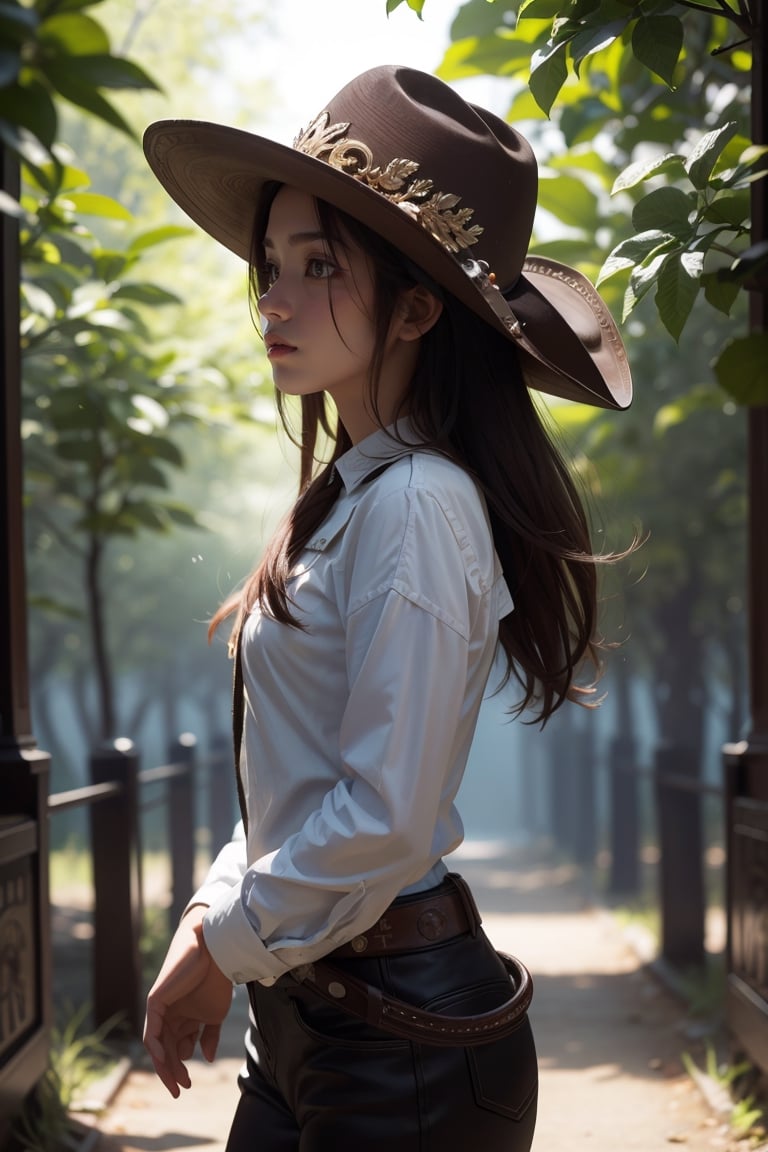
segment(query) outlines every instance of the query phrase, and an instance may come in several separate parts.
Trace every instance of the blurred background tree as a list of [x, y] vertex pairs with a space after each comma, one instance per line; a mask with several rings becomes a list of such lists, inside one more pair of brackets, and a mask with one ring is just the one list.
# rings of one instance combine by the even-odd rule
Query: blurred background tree
[[[263, 362], [244, 303], [245, 272], [196, 238], [175, 216], [140, 154], [138, 129], [151, 119], [169, 113], [154, 72], [198, 115], [209, 114], [215, 101], [210, 91], [226, 38], [243, 32], [242, 16], [231, 5], [211, 14], [203, 4], [169, 5], [54, 0], [24, 5], [11, 1], [0, 14], [0, 135], [22, 164], [23, 186], [19, 204], [4, 195], [2, 208], [20, 218], [22, 241], [22, 320], [26, 523], [30, 593], [32, 690], [38, 740], [53, 753], [53, 789], [82, 782], [87, 751], [104, 739], [127, 733], [158, 759], [183, 725], [212, 733], [226, 728], [229, 705], [223, 647], [207, 650], [204, 624], [220, 600], [252, 565], [292, 474], [284, 444], [275, 443], [273, 410]], [[127, 57], [141, 43], [142, 65]]]

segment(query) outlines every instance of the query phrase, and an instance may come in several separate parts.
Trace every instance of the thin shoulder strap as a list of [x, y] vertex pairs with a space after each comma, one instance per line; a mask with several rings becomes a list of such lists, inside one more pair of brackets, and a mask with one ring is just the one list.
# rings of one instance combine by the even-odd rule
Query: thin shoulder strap
[[[239, 805], [246, 834], [248, 830], [248, 820], [240, 766], [244, 724], [244, 683], [242, 669], [242, 648], [243, 622], [239, 628], [235, 644], [233, 679], [232, 720], [235, 775]], [[381, 467], [374, 470], [366, 479], [366, 483], [371, 482], [389, 467], [392, 461], [386, 461]]]
[[240, 765], [244, 723], [244, 685], [241, 660], [242, 656], [242, 639], [243, 627], [241, 623], [236, 640], [234, 658], [233, 682], [232, 717], [234, 760], [235, 775], [239, 805], [246, 835], [248, 831], [248, 819]]

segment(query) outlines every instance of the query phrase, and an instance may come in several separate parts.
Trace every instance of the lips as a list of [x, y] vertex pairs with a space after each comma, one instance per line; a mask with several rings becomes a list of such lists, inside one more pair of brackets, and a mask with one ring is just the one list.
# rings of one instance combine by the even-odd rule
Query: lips
[[296, 347], [276, 333], [265, 333], [264, 338], [268, 357], [272, 358], [286, 354], [295, 351]]

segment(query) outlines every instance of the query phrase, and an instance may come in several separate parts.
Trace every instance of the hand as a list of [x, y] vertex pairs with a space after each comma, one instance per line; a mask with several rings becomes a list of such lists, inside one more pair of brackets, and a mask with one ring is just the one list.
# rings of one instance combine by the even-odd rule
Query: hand
[[215, 964], [205, 943], [201, 924], [206, 908], [197, 906], [192, 908], [182, 920], [172, 940], [160, 972], [148, 996], [144, 1033], [144, 1044], [152, 1059], [157, 1074], [174, 1099], [180, 1095], [180, 1088], [189, 1088], [191, 1081], [184, 1062], [192, 1057], [198, 1040], [203, 1054], [209, 1062], [214, 1059], [220, 1036], [221, 1024], [230, 1008], [232, 999], [232, 983]]

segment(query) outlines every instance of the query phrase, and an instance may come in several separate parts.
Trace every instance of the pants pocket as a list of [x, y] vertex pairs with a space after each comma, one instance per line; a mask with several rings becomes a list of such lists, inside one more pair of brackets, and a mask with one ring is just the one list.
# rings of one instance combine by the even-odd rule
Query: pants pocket
[[535, 1048], [529, 1022], [526, 1017], [514, 1032], [500, 1040], [465, 1050], [476, 1103], [480, 1107], [516, 1121], [521, 1121], [537, 1098], [538, 1076]]

